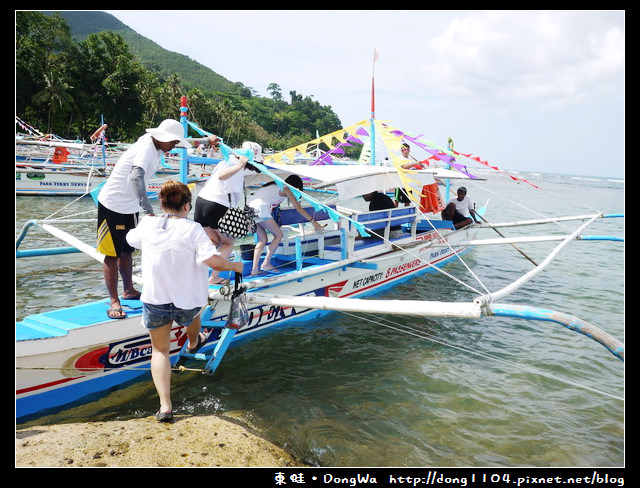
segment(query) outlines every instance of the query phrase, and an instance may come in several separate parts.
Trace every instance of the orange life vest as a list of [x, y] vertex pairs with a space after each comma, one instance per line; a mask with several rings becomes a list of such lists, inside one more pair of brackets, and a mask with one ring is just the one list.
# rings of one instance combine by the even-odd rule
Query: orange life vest
[[56, 147], [54, 151], [53, 160], [54, 163], [58, 163], [67, 162], [67, 155], [71, 153], [65, 148], [61, 147]]
[[440, 195], [439, 190], [438, 183], [433, 183], [428, 185], [423, 185], [420, 203], [420, 210], [425, 213], [437, 213], [444, 210], [444, 203]]

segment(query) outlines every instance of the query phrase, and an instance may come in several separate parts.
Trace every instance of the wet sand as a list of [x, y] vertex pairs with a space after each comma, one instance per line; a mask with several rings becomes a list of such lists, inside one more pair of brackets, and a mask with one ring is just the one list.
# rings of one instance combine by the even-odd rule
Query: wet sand
[[215, 416], [181, 416], [177, 415], [172, 423], [160, 423], [153, 417], [120, 421], [108, 421], [37, 426], [31, 426], [16, 430], [16, 467], [292, 467], [305, 466], [281, 448], [272, 444], [256, 433], [232, 419]]

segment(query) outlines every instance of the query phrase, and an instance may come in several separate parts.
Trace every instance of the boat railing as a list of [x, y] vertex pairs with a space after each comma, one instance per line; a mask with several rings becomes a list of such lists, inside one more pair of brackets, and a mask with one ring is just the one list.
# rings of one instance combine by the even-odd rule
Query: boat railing
[[[380, 253], [392, 249], [395, 241], [407, 238], [415, 238], [417, 231], [417, 224], [420, 216], [415, 207], [405, 207], [401, 208], [354, 213], [344, 218], [340, 224], [340, 245], [326, 245], [324, 257], [328, 259], [345, 259], [355, 256], [364, 248], [375, 246], [380, 247]], [[355, 223], [363, 224], [370, 236], [364, 237], [360, 235]]]
[[[283, 256], [295, 256], [297, 270], [302, 269], [304, 260], [311, 255], [322, 260], [341, 260], [354, 256], [361, 247], [381, 246], [381, 252], [392, 248], [394, 240], [416, 236], [418, 220], [420, 215], [414, 206], [384, 210], [349, 213], [331, 228], [326, 227], [323, 233], [306, 233], [304, 227], [298, 229], [299, 224], [306, 224], [306, 219], [294, 209], [285, 209], [280, 212], [280, 223], [284, 235], [276, 254]], [[325, 210], [316, 211], [311, 206], [304, 209], [318, 222], [322, 224], [330, 218]], [[362, 239], [353, 222], [364, 224], [370, 236]]]
[[[328, 227], [331, 222], [328, 212], [324, 209], [316, 210], [312, 207], [303, 207], [314, 220], [325, 226], [325, 232], [306, 234], [304, 225], [308, 220], [293, 208], [282, 209], [279, 213], [278, 217], [283, 233], [283, 238], [275, 254], [287, 256], [295, 256], [297, 269], [302, 269], [304, 258], [310, 254], [321, 259], [325, 259], [325, 245], [336, 245], [340, 243], [340, 237], [341, 233], [339, 229]], [[336, 210], [336, 206], [329, 206], [332, 210]]]
[[[413, 224], [411, 232], [415, 235], [415, 225], [417, 221], [417, 212], [415, 207], [404, 207], [400, 208], [372, 211], [357, 214], [355, 219], [357, 222], [365, 224], [368, 229], [375, 230], [384, 229], [384, 238], [388, 240], [390, 235], [390, 231], [392, 227], [396, 227], [402, 224], [409, 223]], [[355, 229], [352, 224], [350, 228]]]

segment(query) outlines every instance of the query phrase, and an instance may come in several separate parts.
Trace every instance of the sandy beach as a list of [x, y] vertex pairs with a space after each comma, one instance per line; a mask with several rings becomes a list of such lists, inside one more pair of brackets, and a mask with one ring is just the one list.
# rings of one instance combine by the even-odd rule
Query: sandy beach
[[288, 467], [305, 466], [281, 448], [272, 444], [255, 432], [233, 420], [215, 416], [176, 416], [173, 423], [160, 423], [153, 417], [120, 421], [108, 421], [37, 426], [31, 426], [16, 430], [16, 467]]

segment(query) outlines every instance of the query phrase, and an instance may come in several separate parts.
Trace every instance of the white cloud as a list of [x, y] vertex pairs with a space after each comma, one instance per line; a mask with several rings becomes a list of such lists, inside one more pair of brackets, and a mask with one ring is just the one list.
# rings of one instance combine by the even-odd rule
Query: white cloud
[[619, 24], [620, 16], [611, 16], [601, 12], [558, 12], [491, 11], [472, 13], [464, 17], [454, 19], [443, 33], [429, 42], [431, 58], [422, 65], [420, 75], [425, 89], [465, 98], [469, 101], [504, 109], [524, 102], [546, 109], [572, 104], [612, 89], [621, 89], [624, 66], [624, 26]]
[[[579, 174], [617, 176], [624, 174], [624, 11], [519, 11], [399, 10], [247, 11], [146, 11], [113, 11], [125, 23], [166, 48], [190, 56], [230, 80], [239, 81], [265, 96], [268, 83], [277, 82], [286, 98], [291, 89], [332, 107], [344, 124], [351, 124], [369, 117], [373, 49], [381, 54], [375, 68], [376, 117], [444, 145], [453, 136], [459, 149], [478, 154], [502, 168], [545, 170]], [[606, 148], [606, 165], [597, 148]]]

